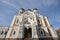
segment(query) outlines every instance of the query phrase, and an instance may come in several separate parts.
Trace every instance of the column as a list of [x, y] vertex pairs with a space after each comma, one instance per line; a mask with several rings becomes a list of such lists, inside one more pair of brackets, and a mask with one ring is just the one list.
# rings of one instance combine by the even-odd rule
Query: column
[[55, 31], [52, 27], [48, 27], [48, 30], [51, 32], [49, 32], [51, 36], [53, 39], [53, 40], [57, 40], [58, 36], [56, 35], [54, 31]]
[[11, 28], [13, 25], [15, 21], [16, 17], [15, 15], [11, 24]]
[[6, 36], [6, 38], [9, 38], [12, 30], [12, 28], [9, 28], [9, 30]]
[[32, 29], [32, 38], [38, 38], [37, 31], [35, 26], [33, 26]]
[[41, 21], [43, 26], [46, 26], [42, 15], [41, 17]]
[[50, 24], [47, 17], [46, 16], [44, 17], [48, 26], [50, 26]]

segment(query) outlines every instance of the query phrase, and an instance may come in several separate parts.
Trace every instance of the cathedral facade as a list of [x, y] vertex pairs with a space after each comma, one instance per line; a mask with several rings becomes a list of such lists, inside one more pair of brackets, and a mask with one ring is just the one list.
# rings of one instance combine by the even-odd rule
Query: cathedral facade
[[56, 32], [50, 23], [48, 19], [48, 17], [41, 15], [38, 11], [38, 9], [34, 8], [33, 10], [29, 9], [25, 10], [22, 8], [20, 9], [18, 14], [14, 16], [13, 20], [10, 26], [11, 27], [0, 27], [0, 38], [3, 38], [0, 40], [57, 40], [58, 37]]

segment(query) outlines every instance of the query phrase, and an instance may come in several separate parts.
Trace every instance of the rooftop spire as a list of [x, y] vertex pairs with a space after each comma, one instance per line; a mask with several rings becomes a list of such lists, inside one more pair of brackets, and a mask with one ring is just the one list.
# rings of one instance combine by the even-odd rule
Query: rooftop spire
[[33, 11], [31, 9], [27, 9], [27, 11]]
[[39, 10], [36, 8], [32, 9], [35, 10]]
[[22, 8], [21, 7], [19, 13], [23, 13], [25, 10]]

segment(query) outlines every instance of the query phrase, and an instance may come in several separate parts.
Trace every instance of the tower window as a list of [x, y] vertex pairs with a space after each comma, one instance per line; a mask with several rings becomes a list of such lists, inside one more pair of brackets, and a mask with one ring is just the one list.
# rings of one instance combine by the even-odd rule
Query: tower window
[[20, 12], [21, 13], [23, 13], [22, 9]]
[[1, 36], [3, 33], [3, 31], [1, 31]]
[[42, 30], [41, 33], [42, 34], [43, 34]]
[[38, 18], [38, 23], [40, 23], [39, 19]]
[[13, 35], [15, 35], [16, 31], [15, 32], [14, 30]]
[[41, 26], [39, 19], [37, 20], [38, 22], [38, 26]]
[[17, 24], [19, 21], [19, 19], [17, 19]]
[[7, 32], [7, 30], [5, 33], [6, 36]]
[[30, 19], [32, 19], [31, 17]]
[[41, 37], [42, 36], [44, 36], [44, 31], [42, 29], [40, 32]]
[[34, 14], [37, 14], [37, 12], [34, 12]]

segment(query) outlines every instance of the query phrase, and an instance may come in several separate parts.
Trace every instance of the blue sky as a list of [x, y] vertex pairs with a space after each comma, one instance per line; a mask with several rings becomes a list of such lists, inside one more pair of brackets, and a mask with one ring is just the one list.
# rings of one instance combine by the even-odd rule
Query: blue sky
[[0, 0], [0, 26], [10, 26], [11, 23], [14, 16], [14, 15], [18, 14], [20, 8], [29, 9], [27, 8], [31, 9], [38, 8], [39, 13], [45, 16], [48, 16], [50, 22], [53, 26], [56, 30], [57, 29], [60, 28], [60, 0]]

